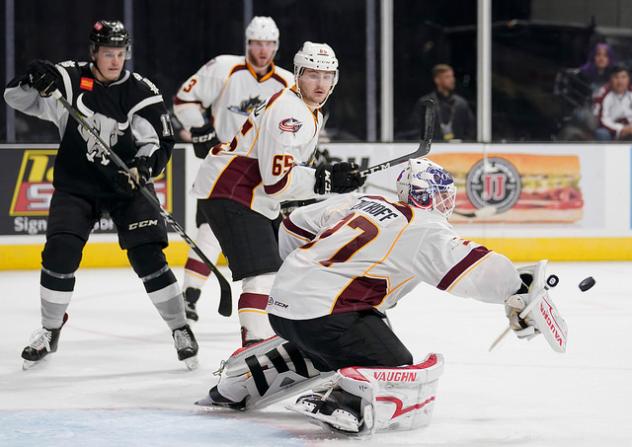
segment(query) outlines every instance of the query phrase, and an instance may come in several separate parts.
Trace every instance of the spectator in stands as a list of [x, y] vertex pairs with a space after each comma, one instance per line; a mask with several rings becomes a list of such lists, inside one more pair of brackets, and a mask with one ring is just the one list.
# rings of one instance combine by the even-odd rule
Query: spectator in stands
[[607, 43], [597, 43], [590, 53], [588, 60], [584, 65], [580, 67], [578, 74], [579, 79], [589, 86], [593, 96], [606, 84], [609, 82], [612, 70], [616, 63], [616, 59], [612, 49]]
[[599, 121], [599, 126], [595, 132], [595, 138], [600, 141], [617, 140], [632, 140], [632, 93], [630, 90], [630, 76], [628, 70], [621, 66], [612, 68], [609, 85], [602, 96], [598, 97], [595, 103], [595, 113]]
[[434, 91], [420, 98], [415, 105], [409, 126], [410, 129], [416, 130], [415, 135], [419, 135], [424, 123], [425, 107], [423, 103], [427, 99], [433, 99], [435, 103], [435, 129], [433, 139], [440, 142], [445, 142], [455, 140], [475, 140], [475, 119], [466, 99], [455, 93], [455, 79], [454, 72], [451, 66], [446, 64], [439, 64], [432, 68], [433, 80], [436, 86]]
[[598, 98], [604, 94], [609, 85], [610, 76], [617, 59], [611, 47], [607, 44], [602, 42], [595, 45], [590, 52], [586, 63], [578, 68], [565, 69], [557, 73], [554, 93], [563, 99], [563, 105], [566, 109], [565, 115], [562, 119], [561, 131], [558, 138], [565, 141], [586, 140], [592, 140], [596, 130], [600, 125], [597, 117], [594, 113], [594, 105]]

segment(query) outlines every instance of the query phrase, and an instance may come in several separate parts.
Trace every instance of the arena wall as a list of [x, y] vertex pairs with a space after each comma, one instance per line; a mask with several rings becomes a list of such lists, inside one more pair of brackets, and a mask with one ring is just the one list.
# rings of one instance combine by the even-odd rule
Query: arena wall
[[[468, 217], [455, 214], [451, 220], [457, 230], [464, 238], [474, 240], [505, 254], [515, 261], [531, 261], [545, 258], [556, 261], [605, 261], [632, 260], [632, 149], [626, 145], [580, 144], [544, 144], [434, 144], [430, 157], [454, 173], [458, 185], [457, 212], [468, 215], [475, 214], [482, 208], [497, 212], [477, 217]], [[45, 238], [47, 208], [51, 196], [55, 145], [0, 145], [0, 269], [37, 269], [40, 265], [40, 255]], [[199, 162], [185, 145], [178, 145], [166, 174], [157, 182], [162, 203], [183, 225], [191, 236], [195, 236], [195, 200], [186, 194], [194, 178]], [[364, 168], [415, 151], [416, 143], [381, 144], [377, 143], [332, 143], [321, 145], [334, 160], [353, 160]], [[101, 219], [84, 252], [82, 267], [115, 267], [129, 265], [126, 256], [119, 248], [111, 220]], [[395, 197], [394, 189], [398, 168], [371, 175], [363, 192]], [[176, 233], [170, 235], [171, 243], [166, 253], [172, 265], [184, 265], [188, 248]]]

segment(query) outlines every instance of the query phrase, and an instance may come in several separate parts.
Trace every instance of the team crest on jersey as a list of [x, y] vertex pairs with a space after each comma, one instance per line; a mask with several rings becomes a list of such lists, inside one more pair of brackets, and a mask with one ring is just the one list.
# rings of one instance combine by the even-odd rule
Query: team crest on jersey
[[228, 110], [234, 113], [242, 115], [247, 116], [256, 109], [260, 106], [266, 102], [257, 95], [256, 97], [250, 97], [246, 100], [241, 101], [239, 105], [228, 106]]
[[282, 120], [279, 124], [279, 129], [283, 132], [288, 132], [295, 133], [299, 131], [303, 124], [302, 122], [292, 117]]

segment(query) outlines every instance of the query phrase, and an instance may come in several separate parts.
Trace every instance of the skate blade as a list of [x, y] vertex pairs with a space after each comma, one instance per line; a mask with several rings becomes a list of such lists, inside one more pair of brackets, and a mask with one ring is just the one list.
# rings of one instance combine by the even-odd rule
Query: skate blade
[[194, 404], [198, 406], [209, 407], [215, 406], [215, 404], [213, 400], [212, 401], [208, 395], [203, 398], [195, 402]]
[[194, 356], [183, 360], [188, 370], [192, 371], [198, 368], [199, 364], [197, 357], [198, 356]]
[[30, 370], [42, 365], [45, 359], [42, 359], [37, 361], [23, 360], [22, 369], [25, 371]]
[[295, 404], [289, 404], [285, 408], [303, 415], [307, 417], [309, 422], [332, 432], [349, 436], [357, 436], [361, 434], [360, 428], [359, 426], [348, 421], [343, 420], [330, 416], [319, 413], [314, 413], [304, 406]]

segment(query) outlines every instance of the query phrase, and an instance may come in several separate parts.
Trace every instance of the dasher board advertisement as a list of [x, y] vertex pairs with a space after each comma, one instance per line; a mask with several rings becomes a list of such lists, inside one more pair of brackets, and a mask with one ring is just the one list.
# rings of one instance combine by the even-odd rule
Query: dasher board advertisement
[[[22, 234], [35, 235], [46, 233], [48, 212], [53, 192], [54, 162], [57, 151], [57, 146], [30, 145], [27, 147], [4, 145], [0, 149], [0, 235], [18, 235]], [[154, 180], [155, 189], [162, 206], [179, 221], [183, 221], [184, 215], [184, 157], [182, 151], [175, 151], [163, 174]], [[105, 215], [95, 222], [94, 233], [115, 233], [115, 227], [110, 217]]]
[[[450, 222], [468, 226], [484, 225], [488, 227], [543, 229], [561, 228], [588, 229], [602, 231], [614, 222], [609, 222], [606, 205], [607, 176], [603, 175], [609, 150], [615, 150], [617, 156], [622, 154], [611, 145], [495, 144], [434, 144], [427, 157], [446, 168], [454, 177], [457, 188], [456, 212], [450, 218]], [[367, 168], [415, 151], [416, 144], [361, 144], [331, 143], [324, 145], [333, 161], [352, 160]], [[384, 195], [390, 198], [396, 198], [395, 181], [404, 164], [370, 175], [361, 192]], [[472, 215], [475, 211], [492, 206], [496, 212]], [[628, 166], [619, 166], [620, 173], [608, 173], [621, 176], [628, 172]]]

